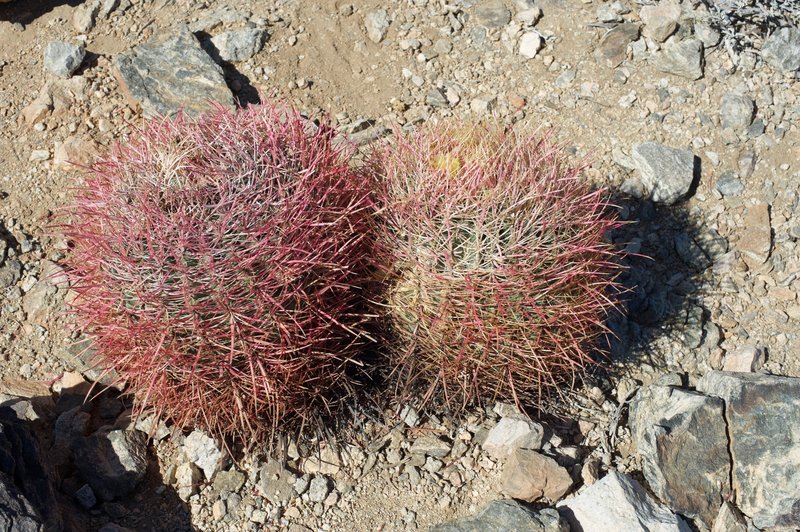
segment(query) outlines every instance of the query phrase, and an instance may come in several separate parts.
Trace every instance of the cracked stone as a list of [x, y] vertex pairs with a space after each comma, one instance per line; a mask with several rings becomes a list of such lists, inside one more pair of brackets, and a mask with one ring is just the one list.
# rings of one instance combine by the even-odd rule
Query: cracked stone
[[558, 500], [572, 487], [572, 480], [567, 470], [559, 465], [556, 461], [535, 451], [524, 449], [517, 449], [511, 455], [504, 466], [501, 479], [503, 492], [508, 496], [528, 502], [534, 502], [544, 497], [552, 501]]
[[695, 39], [690, 39], [666, 45], [663, 49], [652, 56], [653, 65], [657, 70], [692, 80], [696, 80], [703, 77], [704, 64], [704, 49], [702, 41]]
[[670, 205], [685, 197], [690, 189], [694, 179], [694, 156], [692, 151], [674, 148], [653, 142], [646, 142], [633, 146], [631, 157], [633, 162], [641, 174], [641, 181], [646, 190], [651, 194], [651, 199], [655, 202]]

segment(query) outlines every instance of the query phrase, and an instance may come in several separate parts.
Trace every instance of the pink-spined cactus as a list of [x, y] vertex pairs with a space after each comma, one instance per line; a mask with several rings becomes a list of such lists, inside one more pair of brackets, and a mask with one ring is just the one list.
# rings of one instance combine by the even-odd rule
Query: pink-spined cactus
[[438, 125], [400, 136], [377, 151], [372, 160], [382, 175], [380, 243], [392, 257], [384, 274], [387, 281], [386, 316], [394, 343], [390, 356], [398, 392], [404, 399], [413, 393], [424, 400], [442, 400], [455, 410], [481, 400], [511, 400], [520, 405], [539, 405], [550, 393], [571, 385], [592, 360], [600, 337], [606, 333], [605, 318], [618, 304], [619, 252], [604, 237], [619, 224], [603, 190], [594, 190], [580, 178], [581, 168], [570, 168], [558, 147], [542, 134], [508, 131], [496, 125], [453, 126]]
[[73, 247], [67, 266], [76, 295], [72, 310], [80, 328], [91, 338], [98, 366], [114, 369], [136, 398], [139, 412], [152, 411], [182, 427], [195, 426], [254, 446], [298, 422], [323, 416], [333, 403], [348, 396], [368, 317], [363, 303], [372, 268], [373, 181], [350, 165], [352, 150], [290, 109], [272, 104], [233, 111], [219, 108], [193, 121], [185, 116], [156, 119], [91, 166], [85, 185], [77, 191], [64, 231]]

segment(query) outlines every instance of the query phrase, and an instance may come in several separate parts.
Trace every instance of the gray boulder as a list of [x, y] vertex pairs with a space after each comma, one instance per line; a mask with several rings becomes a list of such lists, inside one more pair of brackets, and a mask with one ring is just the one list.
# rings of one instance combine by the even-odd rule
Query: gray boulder
[[721, 398], [724, 402], [733, 465], [732, 480], [738, 508], [752, 519], [755, 526], [759, 528], [799, 529], [800, 523], [800, 440], [796, 429], [800, 426], [800, 379], [762, 374], [712, 371], [703, 376], [697, 384], [697, 390], [708, 395]]
[[691, 530], [685, 521], [652, 498], [637, 481], [622, 473], [611, 471], [602, 479], [589, 486], [576, 497], [564, 500], [557, 505], [561, 514], [566, 518], [573, 530], [581, 530], [585, 532], [640, 532], [644, 530], [652, 532], [687, 532]]
[[653, 55], [653, 64], [657, 70], [692, 80], [696, 80], [703, 77], [704, 65], [704, 51], [703, 42], [697, 39], [690, 39], [669, 44], [660, 51]]
[[46, 69], [55, 75], [65, 79], [70, 77], [80, 66], [85, 56], [85, 51], [83, 47], [60, 41], [53, 41], [47, 44], [44, 54], [44, 65]]
[[800, 69], [800, 29], [792, 27], [785, 27], [777, 30], [765, 41], [761, 51], [761, 57], [770, 65], [779, 70], [786, 72], [794, 72]]
[[210, 41], [213, 45], [215, 52], [222, 61], [243, 61], [250, 58], [262, 50], [267, 35], [266, 31], [258, 28], [245, 28], [240, 30], [226, 31], [214, 37]]
[[430, 532], [483, 532], [487, 531], [504, 532], [526, 531], [531, 532], [568, 532], [569, 528], [559, 515], [557, 511], [550, 508], [534, 511], [513, 500], [509, 499], [491, 502], [475, 516], [442, 524], [432, 528]]
[[674, 148], [653, 142], [646, 142], [633, 146], [631, 157], [634, 164], [641, 174], [641, 181], [646, 191], [654, 202], [668, 204], [673, 204], [686, 196], [690, 189], [694, 179], [695, 157], [691, 151]]
[[140, 104], [146, 117], [157, 115], [173, 115], [183, 108], [188, 115], [194, 116], [211, 109], [211, 102], [217, 102], [225, 106], [234, 107], [233, 97], [225, 82], [222, 68], [202, 49], [198, 40], [185, 25], [181, 25], [173, 34], [164, 35], [134, 48], [130, 53], [117, 56], [115, 60], [117, 78], [127, 97], [135, 104]]
[[643, 472], [652, 492], [674, 511], [701, 521], [707, 528], [712, 526], [724, 497], [729, 495], [730, 462], [722, 399], [668, 386], [652, 385], [640, 390], [631, 405], [629, 419], [634, 442], [643, 458]]

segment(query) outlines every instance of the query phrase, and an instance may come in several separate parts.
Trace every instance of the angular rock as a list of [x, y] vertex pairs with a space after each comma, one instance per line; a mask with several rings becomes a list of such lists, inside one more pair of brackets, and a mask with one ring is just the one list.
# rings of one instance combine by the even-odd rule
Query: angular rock
[[88, 168], [94, 160], [98, 153], [93, 142], [70, 136], [63, 141], [55, 143], [53, 162], [56, 167], [72, 169], [74, 168], [83, 169]]
[[567, 470], [562, 467], [553, 459], [531, 450], [518, 449], [511, 454], [504, 466], [501, 479], [503, 492], [508, 496], [528, 502], [534, 502], [544, 497], [552, 501], [558, 501], [572, 486], [572, 480]]
[[520, 37], [519, 46], [519, 53], [523, 58], [531, 59], [535, 57], [542, 47], [544, 42], [542, 36], [537, 32], [526, 32]]
[[175, 487], [180, 500], [187, 501], [193, 494], [197, 493], [202, 476], [201, 471], [192, 463], [186, 462], [178, 465], [175, 471]]
[[46, 69], [55, 75], [64, 78], [68, 78], [80, 67], [85, 55], [85, 51], [83, 47], [60, 41], [51, 41], [45, 49], [44, 56], [44, 65]]
[[426, 94], [425, 101], [427, 105], [438, 108], [449, 108], [450, 106], [445, 94], [440, 88], [433, 88]]
[[118, 497], [122, 497], [133, 491], [146, 472], [147, 464], [147, 438], [144, 433], [134, 430], [115, 430], [107, 431], [101, 430], [88, 437], [81, 438], [73, 444], [72, 449], [76, 465], [84, 478], [101, 500], [110, 501]]
[[643, 34], [648, 37], [659, 43], [663, 42], [676, 31], [681, 13], [681, 9], [679, 4], [671, 2], [663, 2], [657, 5], [645, 5], [640, 10], [639, 15], [644, 25]]
[[0, 267], [0, 288], [7, 288], [13, 286], [21, 279], [22, 265], [18, 260], [7, 260]]
[[764, 351], [754, 346], [743, 346], [726, 354], [723, 363], [722, 371], [750, 373], [759, 370], [764, 361]]
[[0, 472], [0, 530], [11, 532], [45, 532], [45, 522], [39, 513], [7, 474]]
[[766, 262], [771, 254], [772, 244], [772, 235], [769, 204], [759, 203], [755, 205], [748, 205], [743, 218], [743, 226], [740, 231], [740, 236], [738, 246], [744, 257], [745, 261], [753, 267], [757, 267]]
[[73, 28], [79, 33], [87, 33], [94, 27], [97, 15], [100, 9], [100, 0], [89, 0], [89, 1], [79, 6], [75, 11], [73, 17]]
[[385, 37], [391, 22], [388, 12], [384, 9], [378, 9], [368, 13], [365, 17], [364, 23], [368, 38], [376, 44], [381, 42]]
[[482, 445], [483, 450], [491, 456], [498, 459], [507, 457], [518, 448], [536, 450], [541, 448], [544, 432], [543, 426], [522, 415], [513, 415], [501, 419], [489, 432], [486, 439]]
[[761, 50], [761, 57], [769, 64], [775, 68], [784, 72], [794, 72], [800, 69], [800, 29], [792, 27], [785, 27], [777, 30], [767, 38]]
[[761, 529], [772, 527], [783, 529], [800, 529], [800, 468], [796, 467], [800, 460], [800, 439], [795, 428], [800, 426], [800, 379], [762, 374], [709, 371], [697, 382], [697, 390], [724, 400], [733, 466], [732, 478], [737, 507], [745, 514], [751, 517], [754, 525]]
[[183, 446], [189, 460], [200, 468], [205, 475], [206, 479], [211, 480], [220, 467], [223, 454], [217, 445], [214, 439], [210, 437], [200, 430], [195, 430], [186, 437]]
[[311, 481], [308, 490], [308, 498], [313, 502], [320, 502], [324, 501], [330, 491], [330, 483], [327, 477], [320, 475], [316, 475]]
[[470, 102], [470, 108], [472, 112], [478, 114], [478, 115], [489, 114], [493, 112], [497, 103], [497, 97], [490, 95], [483, 95], [475, 98]]
[[532, 510], [512, 499], [492, 501], [475, 516], [442, 524], [432, 528], [430, 532], [473, 532], [502, 531], [550, 532], [569, 532], [569, 528], [557, 511], [551, 508], [547, 508], [537, 511]]
[[293, 485], [295, 481], [295, 476], [290, 472], [282, 467], [280, 463], [274, 460], [270, 460], [260, 469], [258, 487], [263, 496], [274, 504], [282, 505], [288, 502], [294, 494]]
[[629, 421], [634, 442], [643, 459], [643, 471], [652, 492], [674, 511], [701, 521], [707, 528], [713, 524], [723, 498], [729, 494], [730, 463], [723, 402], [719, 398], [708, 397], [699, 393], [666, 386], [653, 385], [640, 389], [631, 405]]
[[475, 17], [478, 24], [487, 28], [500, 28], [508, 24], [511, 20], [511, 12], [500, 2], [493, 0], [481, 2], [475, 9]]
[[715, 187], [719, 193], [726, 197], [733, 197], [740, 196], [744, 190], [744, 185], [735, 171], [727, 170], [722, 172], [716, 181]]
[[77, 501], [84, 509], [88, 510], [94, 507], [97, 503], [97, 499], [90, 485], [85, 484], [75, 492], [74, 496]]
[[222, 61], [231, 61], [236, 62], [248, 59], [260, 52], [267, 37], [266, 31], [258, 28], [245, 28], [240, 30], [226, 31], [216, 36], [211, 39], [215, 52]]
[[633, 162], [640, 172], [642, 183], [654, 202], [668, 204], [672, 204], [685, 197], [690, 189], [694, 179], [695, 157], [691, 151], [674, 148], [653, 142], [646, 142], [633, 146], [631, 157]]
[[581, 530], [585, 532], [640, 532], [644, 530], [651, 532], [687, 532], [691, 530], [684, 520], [653, 499], [637, 481], [626, 475], [612, 470], [607, 475], [584, 490], [576, 497], [564, 500], [557, 504], [561, 514], [570, 524], [573, 530]]
[[145, 116], [164, 115], [173, 115], [182, 107], [191, 117], [211, 109], [209, 100], [232, 108], [234, 104], [232, 95], [224, 80], [223, 71], [201, 47], [197, 39], [184, 24], [178, 29], [133, 49], [130, 53], [115, 57], [116, 74], [121, 87], [134, 105], [139, 104]]
[[735, 93], [727, 93], [722, 98], [720, 110], [720, 119], [722, 127], [727, 128], [733, 128], [739, 130], [747, 128], [752, 123], [755, 111], [755, 105], [753, 101], [749, 96]]
[[245, 474], [234, 469], [232, 470], [219, 472], [215, 477], [213, 485], [214, 489], [219, 492], [224, 491], [232, 493], [238, 492], [244, 484], [246, 480]]
[[747, 532], [748, 528], [745, 520], [741, 513], [730, 502], [726, 501], [722, 503], [712, 528], [710, 532]]
[[702, 41], [695, 39], [689, 39], [668, 44], [663, 49], [652, 56], [652, 60], [655, 68], [660, 71], [693, 80], [697, 80], [703, 77], [704, 64], [704, 49]]
[[415, 440], [411, 446], [410, 451], [413, 453], [421, 454], [438, 458], [442, 458], [448, 455], [452, 447], [451, 445], [439, 438], [433, 435], [423, 435]]
[[604, 35], [600, 41], [596, 50], [595, 55], [599, 62], [603, 63], [610, 68], [615, 68], [621, 64], [627, 57], [627, 53], [628, 45], [639, 38], [640, 28], [639, 24], [629, 23], [624, 23], [617, 26]]

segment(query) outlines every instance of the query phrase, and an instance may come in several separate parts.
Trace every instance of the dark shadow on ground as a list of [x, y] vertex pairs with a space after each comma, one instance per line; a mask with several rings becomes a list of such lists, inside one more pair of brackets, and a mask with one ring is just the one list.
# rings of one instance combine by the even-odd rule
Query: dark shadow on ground
[[261, 101], [258, 90], [252, 85], [250, 79], [245, 75], [236, 69], [232, 63], [223, 60], [220, 56], [219, 52], [211, 40], [211, 35], [205, 32], [196, 32], [195, 34], [204, 50], [211, 56], [214, 61], [222, 67], [224, 74], [226, 83], [233, 93], [238, 106], [243, 108], [252, 105], [259, 105]]
[[68, 5], [74, 7], [82, 4], [85, 0], [16, 0], [6, 3], [0, 3], [0, 21], [5, 21], [13, 23], [19, 23], [23, 25], [27, 25], [57, 7], [63, 5]]
[[[11, 493], [21, 502], [25, 514], [22, 519], [29, 523], [41, 523], [46, 531], [84, 532], [98, 530], [107, 525], [114, 524], [129, 530], [160, 530], [193, 531], [189, 507], [162, 478], [151, 445], [147, 449], [147, 466], [143, 476], [128, 494], [109, 497], [93, 489], [96, 503], [87, 508], [79, 502], [88, 490], [87, 485], [98, 487], [98, 469], [120, 472], [127, 470], [115, 453], [109, 452], [111, 445], [105, 435], [116, 429], [134, 430], [130, 425], [129, 404], [112, 388], [99, 394], [94, 390], [87, 401], [88, 382], [54, 394], [16, 396], [13, 387], [4, 383], [0, 396], [0, 492]], [[118, 481], [103, 480], [111, 487]], [[141, 442], [147, 438], [140, 433]]]

